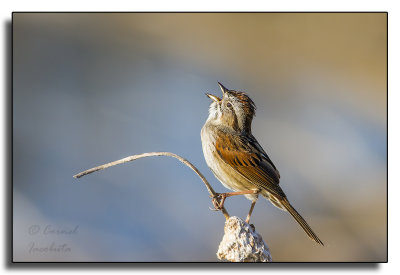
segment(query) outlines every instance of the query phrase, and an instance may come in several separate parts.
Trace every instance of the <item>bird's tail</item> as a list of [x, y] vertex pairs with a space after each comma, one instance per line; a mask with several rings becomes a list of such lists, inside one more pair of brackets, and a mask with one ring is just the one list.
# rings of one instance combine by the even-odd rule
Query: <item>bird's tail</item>
[[278, 202], [293, 216], [293, 217], [299, 224], [310, 238], [316, 242], [321, 245], [325, 245], [323, 243], [313, 231], [311, 228], [304, 219], [292, 206], [286, 198], [283, 199]]

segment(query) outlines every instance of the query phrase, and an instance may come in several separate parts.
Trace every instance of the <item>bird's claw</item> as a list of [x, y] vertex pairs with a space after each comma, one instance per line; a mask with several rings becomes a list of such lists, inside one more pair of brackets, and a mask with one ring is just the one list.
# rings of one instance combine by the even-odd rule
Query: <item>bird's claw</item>
[[221, 211], [224, 206], [224, 202], [226, 198], [226, 195], [223, 193], [217, 193], [214, 195], [209, 197], [213, 198], [212, 199], [212, 202], [214, 207], [215, 208], [210, 210], [217, 211]]

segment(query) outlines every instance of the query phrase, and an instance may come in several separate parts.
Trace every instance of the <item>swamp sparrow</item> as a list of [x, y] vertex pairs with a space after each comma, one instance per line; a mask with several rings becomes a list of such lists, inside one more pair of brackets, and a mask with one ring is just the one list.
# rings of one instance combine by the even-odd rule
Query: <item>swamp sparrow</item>
[[246, 222], [249, 223], [250, 217], [259, 194], [270, 200], [272, 204], [281, 209], [289, 212], [304, 230], [311, 239], [320, 244], [324, 245], [302, 217], [290, 204], [285, 194], [279, 185], [280, 174], [266, 153], [251, 133], [251, 125], [256, 109], [254, 102], [245, 93], [227, 89], [222, 84], [218, 83], [223, 93], [222, 99], [214, 95], [205, 94], [213, 100], [209, 108], [209, 115], [207, 120], [201, 131], [202, 147], [206, 162], [209, 167], [218, 180], [227, 188], [236, 192], [218, 194], [218, 197], [213, 200], [214, 205], [216, 209], [221, 209], [226, 197], [237, 195], [243, 195], [247, 198], [252, 201], [251, 207]]

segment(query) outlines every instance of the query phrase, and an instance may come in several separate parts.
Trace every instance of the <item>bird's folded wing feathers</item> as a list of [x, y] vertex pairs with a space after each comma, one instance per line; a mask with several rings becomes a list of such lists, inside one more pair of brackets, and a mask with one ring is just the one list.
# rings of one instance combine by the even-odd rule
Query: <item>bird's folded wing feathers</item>
[[[222, 160], [249, 181], [259, 188], [264, 189], [275, 196], [282, 197], [286, 197], [279, 185], [279, 173], [269, 158], [254, 137], [249, 138], [242, 136], [235, 136], [234, 138], [225, 133], [218, 136], [216, 140], [216, 152]], [[254, 146], [260, 147], [262, 149], [254, 150]]]

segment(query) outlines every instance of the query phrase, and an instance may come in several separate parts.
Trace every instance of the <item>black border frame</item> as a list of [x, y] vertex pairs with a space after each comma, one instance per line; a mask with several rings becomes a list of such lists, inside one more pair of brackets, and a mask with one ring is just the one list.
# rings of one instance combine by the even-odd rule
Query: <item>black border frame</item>
[[[378, 263], [388, 263], [389, 253], [389, 219], [388, 194], [389, 190], [388, 185], [388, 140], [388, 87], [389, 81], [388, 66], [389, 46], [388, 48], [389, 36], [389, 23], [388, 19], [389, 15], [388, 11], [281, 11], [167, 11], [106, 11], [47, 11], [43, 12], [37, 11], [33, 12], [29, 11], [13, 11], [11, 21], [5, 21], [5, 62], [5, 104], [6, 130], [5, 128], [6, 137], [4, 146], [6, 149], [6, 172], [5, 179], [6, 187], [5, 198], [6, 220], [5, 224], [10, 224], [6, 227], [4, 239], [7, 245], [5, 246], [6, 268], [10, 268], [27, 269], [44, 267], [49, 268], [59, 267], [75, 269], [80, 268], [92, 268], [96, 267], [107, 268], [153, 268], [157, 269], [170, 268], [191, 268], [195, 267], [204, 269], [217, 267], [230, 268], [262, 268], [266, 267], [265, 263], [243, 263], [247, 265], [237, 266], [242, 263], [220, 262], [114, 262], [72, 262], [68, 261], [56, 262], [46, 262], [14, 261], [13, 256], [13, 187], [13, 97], [13, 50], [14, 14], [27, 13], [50, 13], [54, 14], [61, 13], [85, 13], [89, 14], [128, 13], [183, 13], [187, 14], [204, 13], [381, 13], [386, 14], [386, 126], [386, 196], [387, 206], [386, 219], [387, 246], [386, 261], [362, 262], [273, 262], [267, 263], [269, 268], [275, 269], [283, 265], [287, 268], [292, 269], [323, 268], [346, 269], [378, 269]], [[6, 222], [11, 220], [11, 224]], [[10, 246], [10, 250], [6, 249]]]

